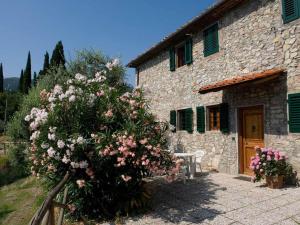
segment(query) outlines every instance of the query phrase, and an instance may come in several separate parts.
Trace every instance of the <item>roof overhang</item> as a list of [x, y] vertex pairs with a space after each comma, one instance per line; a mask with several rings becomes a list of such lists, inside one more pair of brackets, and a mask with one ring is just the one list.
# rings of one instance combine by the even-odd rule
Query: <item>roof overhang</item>
[[239, 85], [246, 83], [255, 82], [262, 82], [267, 81], [271, 79], [277, 78], [279, 76], [284, 73], [285, 70], [281, 68], [275, 68], [273, 69], [265, 70], [261, 72], [252, 73], [238, 76], [230, 79], [226, 79], [222, 81], [200, 87], [201, 88], [197, 91], [201, 94], [209, 93], [210, 92], [214, 92], [222, 90]]
[[181, 41], [188, 36], [200, 31], [202, 29], [203, 29], [220, 18], [227, 12], [235, 7], [241, 3], [248, 0], [220, 0], [202, 13], [166, 37], [158, 43], [147, 50], [143, 53], [139, 55], [134, 59], [127, 64], [127, 67], [136, 68], [143, 63], [148, 60], [152, 58], [158, 54], [162, 51], [167, 49]]

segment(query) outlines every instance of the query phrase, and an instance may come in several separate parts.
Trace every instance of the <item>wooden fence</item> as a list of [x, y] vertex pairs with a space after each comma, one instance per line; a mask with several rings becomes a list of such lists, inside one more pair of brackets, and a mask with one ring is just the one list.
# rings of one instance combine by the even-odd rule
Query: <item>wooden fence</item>
[[[68, 189], [66, 188], [64, 189], [64, 193], [63, 198], [61, 203], [55, 201], [56, 196], [61, 192], [64, 187], [70, 176], [68, 172], [65, 176], [53, 190], [49, 192], [48, 196], [47, 197], [44, 201], [42, 205], [39, 209], [35, 214], [29, 223], [29, 225], [61, 225], [63, 224], [64, 216], [64, 210], [69, 210], [69, 209], [67, 205], [66, 206]], [[55, 208], [60, 208], [59, 216], [56, 220], [55, 216]]]
[[9, 152], [8, 151], [9, 146], [17, 144], [29, 144], [26, 142], [0, 142], [0, 155], [3, 154], [1, 155], [5, 155]]

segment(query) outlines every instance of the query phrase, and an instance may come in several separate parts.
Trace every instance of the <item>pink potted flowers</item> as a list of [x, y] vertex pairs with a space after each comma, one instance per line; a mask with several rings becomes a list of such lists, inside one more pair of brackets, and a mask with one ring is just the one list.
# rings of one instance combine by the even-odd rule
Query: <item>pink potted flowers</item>
[[284, 177], [285, 176], [288, 164], [286, 161], [287, 157], [281, 152], [272, 148], [256, 148], [256, 152], [257, 152], [256, 156], [251, 158], [250, 168], [254, 171], [255, 176], [254, 174], [253, 180], [254, 182], [259, 181], [264, 178], [266, 178], [266, 182], [268, 187], [271, 188], [281, 188], [283, 187], [283, 183]]

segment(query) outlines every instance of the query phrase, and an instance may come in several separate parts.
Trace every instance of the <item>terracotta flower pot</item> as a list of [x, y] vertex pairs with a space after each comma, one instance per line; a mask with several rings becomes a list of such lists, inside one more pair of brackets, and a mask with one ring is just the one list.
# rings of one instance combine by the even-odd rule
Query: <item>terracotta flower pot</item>
[[281, 175], [279, 176], [266, 176], [266, 182], [268, 187], [274, 189], [279, 189], [283, 187], [283, 176]]

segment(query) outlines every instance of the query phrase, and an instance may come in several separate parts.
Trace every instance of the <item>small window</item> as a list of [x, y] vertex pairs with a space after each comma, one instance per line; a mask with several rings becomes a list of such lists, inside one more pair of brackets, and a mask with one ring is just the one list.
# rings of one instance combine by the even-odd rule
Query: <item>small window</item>
[[174, 128], [173, 132], [176, 132], [176, 130], [184, 130], [190, 133], [194, 132], [193, 131], [193, 112], [192, 108], [186, 108], [188, 109], [177, 110], [179, 111], [174, 110], [170, 111], [170, 123]]
[[220, 130], [220, 109], [219, 104], [218, 106], [214, 106], [208, 107], [208, 116], [209, 118], [208, 117], [209, 123], [209, 130]]
[[300, 93], [296, 93], [294, 94], [290, 94], [288, 95], [288, 99], [289, 121], [289, 131], [292, 133], [300, 133]]
[[176, 58], [177, 64], [176, 62], [177, 68], [178, 68], [185, 65], [186, 64], [185, 59], [185, 46], [183, 45], [179, 47], [176, 50]]
[[186, 128], [186, 110], [179, 110], [178, 113], [178, 130], [185, 130]]
[[215, 53], [219, 52], [219, 44], [218, 27], [218, 23], [217, 23], [213, 25], [205, 30], [204, 30], [203, 34], [204, 38], [204, 56], [206, 57]]
[[283, 15], [282, 16], [285, 24], [286, 23], [287, 23], [297, 19], [300, 17], [300, 0], [282, 0], [282, 11]]

